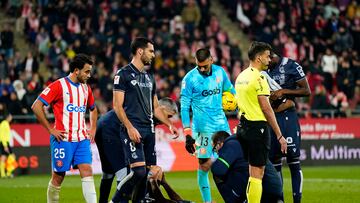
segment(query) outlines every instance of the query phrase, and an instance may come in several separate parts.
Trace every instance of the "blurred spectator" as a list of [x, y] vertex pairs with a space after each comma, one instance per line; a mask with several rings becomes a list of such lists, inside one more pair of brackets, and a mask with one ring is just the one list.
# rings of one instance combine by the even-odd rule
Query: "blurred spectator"
[[331, 106], [328, 93], [327, 93], [325, 88], [323, 85], [319, 85], [315, 87], [315, 92], [312, 94], [311, 99], [311, 109], [315, 110], [315, 111], [312, 116], [315, 117], [322, 117], [325, 115], [329, 116], [331, 115], [327, 112], [322, 111], [331, 109]]
[[0, 34], [0, 54], [4, 54], [5, 58], [12, 58], [14, 54], [14, 48], [13, 50], [14, 42], [14, 34], [9, 24], [5, 23], [3, 29]]
[[201, 18], [201, 13], [199, 8], [195, 1], [196, 0], [188, 0], [186, 5], [183, 9], [181, 13], [182, 21], [184, 22], [185, 26], [185, 30], [192, 35], [195, 28], [196, 27], [199, 25]]

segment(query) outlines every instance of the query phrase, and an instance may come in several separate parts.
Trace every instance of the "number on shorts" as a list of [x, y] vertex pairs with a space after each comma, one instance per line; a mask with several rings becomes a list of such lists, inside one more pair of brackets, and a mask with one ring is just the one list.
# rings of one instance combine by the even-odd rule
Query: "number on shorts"
[[58, 158], [63, 159], [65, 157], [65, 153], [64, 148], [55, 148], [54, 151], [55, 155], [54, 153], [54, 156], [57, 160]]
[[292, 137], [287, 137], [286, 140], [287, 143], [289, 144], [293, 143], [293, 141]]
[[209, 142], [208, 144], [208, 139], [210, 138], [207, 137], [201, 137], [201, 145], [206, 146], [208, 146]]
[[136, 148], [134, 142], [131, 142], [129, 143], [130, 147], [130, 151], [132, 152], [136, 151]]

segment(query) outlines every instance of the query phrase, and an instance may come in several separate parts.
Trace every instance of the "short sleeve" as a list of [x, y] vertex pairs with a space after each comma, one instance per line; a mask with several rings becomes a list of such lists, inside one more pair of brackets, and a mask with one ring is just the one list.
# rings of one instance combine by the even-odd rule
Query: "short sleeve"
[[152, 75], [152, 84], [153, 82], [152, 94], [153, 98], [156, 94], [156, 83], [154, 75]]
[[124, 72], [121, 68], [117, 73], [114, 78], [114, 83], [113, 90], [116, 91], [124, 91], [125, 93], [126, 89], [126, 80]]
[[297, 81], [298, 81], [304, 78], [305, 78], [305, 74], [301, 65], [296, 62], [294, 62], [291, 67], [291, 75], [293, 75], [296, 82]]
[[95, 100], [93, 95], [92, 90], [89, 85], [87, 85], [88, 91], [88, 102], [87, 104], [89, 109], [92, 110], [95, 108]]
[[49, 105], [59, 97], [62, 93], [61, 89], [61, 85], [59, 81], [56, 81], [52, 83], [42, 91], [38, 98], [41, 102], [42, 102], [47, 106]]
[[266, 79], [263, 75], [259, 74], [258, 78], [254, 81], [254, 85], [256, 92], [257, 95], [261, 95], [268, 96], [270, 95], [270, 89]]

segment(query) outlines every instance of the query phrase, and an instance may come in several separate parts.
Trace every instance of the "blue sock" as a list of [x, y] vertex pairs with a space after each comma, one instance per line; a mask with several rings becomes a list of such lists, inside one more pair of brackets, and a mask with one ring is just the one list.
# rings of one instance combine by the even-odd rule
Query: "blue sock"
[[290, 169], [292, 182], [293, 200], [294, 203], [301, 203], [302, 193], [303, 176], [299, 161], [298, 163], [288, 163]]
[[206, 202], [211, 202], [211, 193], [209, 181], [208, 176], [208, 171], [205, 171], [198, 169], [197, 173], [198, 179], [198, 183], [202, 197], [203, 201]]

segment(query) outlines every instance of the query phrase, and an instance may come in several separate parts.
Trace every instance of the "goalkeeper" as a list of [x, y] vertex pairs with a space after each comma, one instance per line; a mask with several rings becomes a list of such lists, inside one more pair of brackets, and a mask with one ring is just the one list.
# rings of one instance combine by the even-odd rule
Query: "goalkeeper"
[[[235, 90], [223, 68], [213, 64], [213, 59], [208, 49], [203, 48], [196, 51], [196, 57], [195, 57], [197, 66], [187, 73], [182, 81], [181, 94], [181, 118], [186, 138], [186, 149], [189, 153], [197, 155], [199, 166], [197, 173], [197, 178], [203, 202], [211, 202], [210, 183], [209, 185], [208, 173], [211, 163], [210, 159], [213, 154], [212, 150], [211, 135], [218, 131], [225, 131], [230, 133], [229, 125], [222, 107], [222, 96], [223, 92], [230, 92], [235, 95]], [[190, 124], [190, 108], [192, 111], [192, 127]]]

